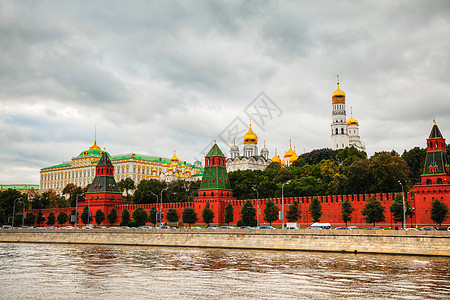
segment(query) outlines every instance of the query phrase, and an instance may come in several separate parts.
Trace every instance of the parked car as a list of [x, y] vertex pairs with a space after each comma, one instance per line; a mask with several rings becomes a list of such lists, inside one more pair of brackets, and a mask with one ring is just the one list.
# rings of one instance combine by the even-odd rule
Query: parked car
[[104, 226], [95, 226], [94, 229], [105, 229], [108, 227]]
[[362, 229], [356, 226], [349, 226], [348, 229], [351, 230], [359, 230]]
[[154, 227], [148, 226], [139, 226], [138, 229], [151, 229]]
[[247, 226], [240, 226], [239, 229], [255, 229], [253, 227]]
[[207, 226], [206, 229], [220, 229], [216, 226]]
[[2, 229], [12, 229], [12, 226], [10, 225], [4, 225], [3, 224]]
[[406, 228], [405, 231], [418, 231], [418, 229], [414, 228]]
[[439, 231], [449, 231], [450, 229], [450, 227], [440, 226], [442, 227], [436, 227], [436, 230]]
[[309, 227], [306, 229], [320, 229], [318, 230], [325, 229], [331, 229], [331, 224], [329, 223], [314, 223]]
[[159, 228], [164, 229], [172, 229], [174, 228], [166, 225], [164, 225]]
[[236, 227], [232, 226], [221, 226], [220, 229], [236, 229]]
[[347, 230], [350, 228], [346, 227], [336, 227], [335, 230]]
[[261, 226], [257, 229], [276, 229], [274, 227], [270, 226]]
[[378, 226], [374, 226], [374, 227], [365, 228], [365, 230], [385, 230], [383, 228]]
[[420, 230], [423, 231], [436, 231], [436, 229], [434, 227], [430, 226], [423, 226], [425, 227], [421, 227]]

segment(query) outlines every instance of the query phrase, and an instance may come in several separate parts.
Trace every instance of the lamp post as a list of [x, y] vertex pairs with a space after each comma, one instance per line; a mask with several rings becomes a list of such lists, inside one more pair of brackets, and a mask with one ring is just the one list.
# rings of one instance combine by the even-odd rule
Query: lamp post
[[14, 227], [15, 211], [15, 206], [17, 201], [22, 199], [20, 198], [18, 198], [14, 200], [13, 211], [12, 222], [11, 226], [12, 226], [13, 229]]
[[257, 189], [253, 186], [252, 188], [255, 192], [256, 190], [257, 196], [257, 227], [259, 227], [259, 216], [260, 212], [259, 205], [259, 194]]
[[153, 194], [156, 198], [156, 206], [155, 219], [156, 223], [155, 226], [156, 226], [158, 219], [159, 208], [158, 203], [159, 203], [158, 196], [158, 195], [152, 192], [150, 193]]
[[402, 189], [402, 193], [403, 201], [402, 200], [403, 208], [403, 229], [405, 229], [406, 225], [405, 227], [406, 219], [406, 210], [405, 206], [404, 191], [403, 185], [400, 181], [399, 179], [398, 183], [401, 185]]
[[284, 229], [285, 222], [283, 221], [285, 221], [284, 210], [284, 186], [285, 184], [289, 184], [290, 182], [290, 180], [282, 184], [282, 229]]
[[163, 215], [162, 217], [163, 212], [162, 197], [164, 191], [169, 189], [168, 188], [168, 187], [165, 188], [161, 190], [161, 196], [160, 194], [161, 200], [161, 207], [160, 222], [160, 228], [162, 225], [162, 221]]
[[78, 212], [77, 208], [78, 202], [78, 197], [81, 195], [83, 195], [83, 193], [79, 193], [81, 194], [77, 194], [76, 197], [76, 208], [75, 217], [74, 228], [78, 227], [77, 226]]

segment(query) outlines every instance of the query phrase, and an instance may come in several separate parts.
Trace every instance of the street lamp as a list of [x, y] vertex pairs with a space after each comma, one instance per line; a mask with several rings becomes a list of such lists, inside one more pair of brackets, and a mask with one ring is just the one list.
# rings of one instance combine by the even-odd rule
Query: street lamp
[[406, 215], [406, 210], [405, 206], [404, 191], [403, 184], [402, 184], [399, 179], [398, 182], [401, 186], [402, 188], [402, 192], [403, 202], [402, 200], [403, 208], [403, 218], [404, 216], [403, 223], [403, 228], [405, 231]]
[[22, 199], [20, 198], [18, 198], [14, 200], [13, 210], [12, 223], [12, 228], [14, 228], [15, 211], [16, 200], [17, 201]]
[[162, 225], [162, 216], [163, 218], [162, 213], [163, 213], [162, 198], [163, 192], [166, 190], [168, 190], [168, 187], [167, 187], [161, 190], [161, 197], [160, 195], [161, 199], [161, 207], [160, 222], [160, 228]]
[[[152, 192], [150, 193], [153, 194], [156, 198], [156, 204], [155, 219], [156, 223], [157, 223], [158, 219], [157, 221], [158, 217], [159, 209], [158, 204], [159, 200], [158, 202], [158, 195]], [[156, 224], [154, 225], [156, 226]]]
[[81, 194], [77, 194], [76, 197], [76, 206], [75, 219], [74, 228], [78, 227], [77, 226], [78, 212], [77, 208], [78, 202], [78, 197], [81, 195], [83, 195], [83, 193], [79, 193]]
[[285, 221], [284, 223], [285, 218], [284, 213], [284, 186], [285, 184], [289, 184], [290, 182], [290, 180], [288, 180], [288, 181], [282, 184], [282, 229], [284, 229]]
[[259, 227], [259, 216], [260, 212], [259, 205], [259, 194], [257, 189], [253, 186], [252, 188], [255, 192], [256, 190], [257, 196], [257, 227]]

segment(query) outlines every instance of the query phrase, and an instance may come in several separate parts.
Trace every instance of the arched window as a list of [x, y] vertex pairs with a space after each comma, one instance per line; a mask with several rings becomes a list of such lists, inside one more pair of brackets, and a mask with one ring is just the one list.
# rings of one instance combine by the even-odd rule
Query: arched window
[[429, 168], [429, 172], [433, 172], [433, 168], [430, 164]]
[[430, 143], [430, 147], [432, 150], [433, 146], [433, 143], [431, 141]]
[[341, 128], [341, 134], [344, 134], [344, 128]]
[[214, 196], [214, 192], [211, 192], [211, 196]]
[[434, 168], [435, 172], [438, 172], [438, 167], [437, 164]]
[[203, 192], [203, 196], [206, 197], [206, 192]]
[[426, 180], [426, 185], [431, 185], [432, 183], [433, 182], [429, 179]]
[[338, 133], [338, 128], [336, 128], [336, 130], [335, 131], [337, 135]]
[[437, 179], [437, 184], [441, 185], [442, 183], [442, 179], [440, 178]]
[[438, 147], [438, 142], [436, 140], [435, 145], [437, 149]]

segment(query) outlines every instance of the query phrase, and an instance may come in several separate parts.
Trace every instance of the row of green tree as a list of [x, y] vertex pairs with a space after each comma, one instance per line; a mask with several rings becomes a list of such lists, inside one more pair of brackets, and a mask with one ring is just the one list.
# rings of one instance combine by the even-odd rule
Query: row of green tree
[[[125, 209], [122, 213], [120, 226], [125, 226], [136, 227], [144, 225], [148, 222], [156, 225], [159, 221], [157, 208], [153, 207], [147, 212], [143, 207], [137, 207], [132, 214], [132, 220], [128, 210]], [[385, 213], [385, 207], [375, 197], [371, 197], [366, 204], [361, 212], [366, 222], [374, 224], [381, 222], [385, 222], [386, 218]], [[31, 225], [35, 223], [39, 225], [45, 223], [52, 227], [56, 222], [61, 225], [66, 224], [69, 220], [69, 216], [64, 212], [59, 213], [56, 218], [54, 213], [50, 213], [46, 221], [40, 209], [37, 216], [32, 213], [28, 213], [25, 219], [25, 225]], [[405, 200], [405, 214], [403, 211], [403, 197], [398, 194], [390, 207], [390, 212], [394, 222], [405, 222], [404, 215], [412, 219], [414, 213], [408, 200]], [[183, 223], [190, 225], [196, 223], [199, 219], [197, 214], [192, 207], [187, 207], [182, 211], [181, 216], [176, 209], [170, 208], [167, 213], [166, 218], [168, 222], [175, 223], [182, 219]], [[118, 221], [118, 217], [116, 209], [112, 209], [107, 216], [99, 208], [93, 218], [88, 212], [88, 207], [85, 207], [80, 217], [83, 224], [88, 224], [94, 220], [99, 226], [106, 218], [111, 225]], [[237, 221], [237, 226], [257, 226], [256, 210], [251, 201], [247, 200], [240, 211], [241, 219]], [[445, 203], [439, 200], [432, 201], [431, 215], [431, 219], [440, 226], [447, 217], [449, 209]], [[271, 199], [265, 204], [263, 220], [271, 224], [279, 219], [279, 209]], [[319, 200], [315, 196], [309, 205], [308, 210], [313, 222], [320, 222], [322, 215], [322, 206]], [[289, 222], [296, 222], [301, 218], [299, 203], [295, 201], [290, 204], [286, 214], [286, 220]], [[341, 206], [341, 219], [346, 224], [352, 220], [352, 214], [355, 210], [349, 201], [345, 200]], [[202, 212], [202, 222], [208, 225], [213, 222], [215, 215], [214, 211], [210, 207], [208, 202]], [[229, 204], [225, 207], [224, 218], [225, 223], [230, 223], [234, 222], [234, 210], [233, 205]], [[17, 214], [15, 221], [17, 227], [22, 218], [22, 214]], [[75, 210], [73, 210], [71, 215], [75, 216]]]

